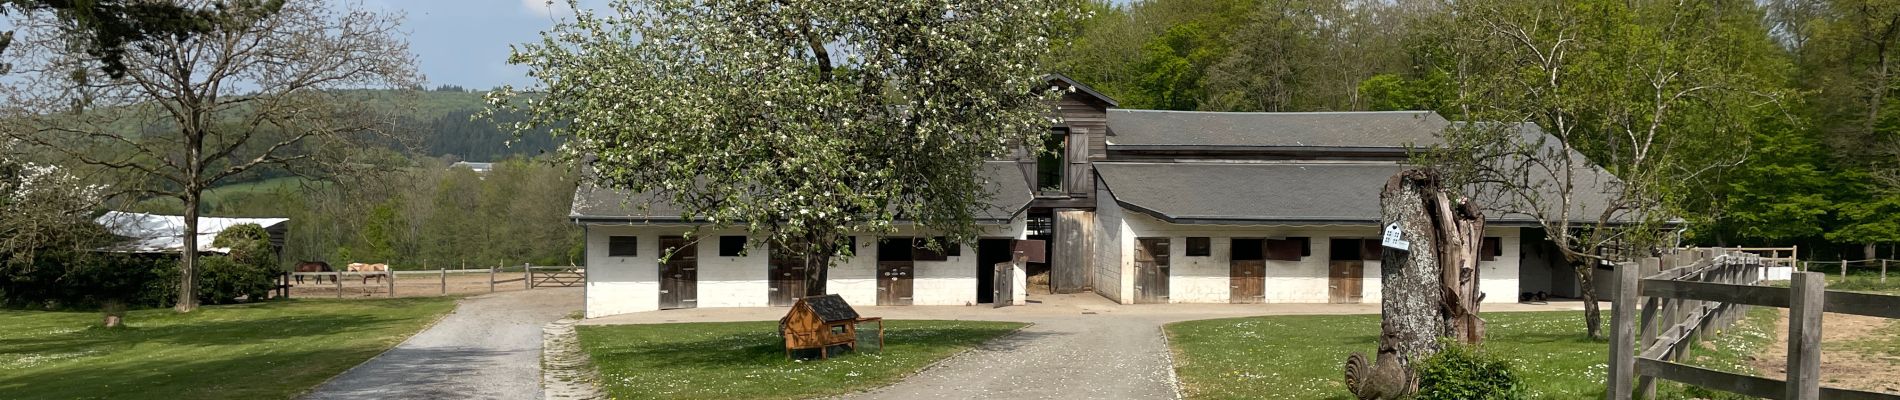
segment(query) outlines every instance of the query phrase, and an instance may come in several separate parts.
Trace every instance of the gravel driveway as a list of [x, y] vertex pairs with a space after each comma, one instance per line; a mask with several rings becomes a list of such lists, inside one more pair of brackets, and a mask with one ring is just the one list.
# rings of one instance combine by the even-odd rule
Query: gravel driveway
[[498, 293], [463, 300], [454, 312], [433, 326], [388, 351], [324, 383], [302, 398], [313, 399], [537, 399], [542, 397], [540, 364], [543, 326], [581, 308], [581, 291], [578, 287]]

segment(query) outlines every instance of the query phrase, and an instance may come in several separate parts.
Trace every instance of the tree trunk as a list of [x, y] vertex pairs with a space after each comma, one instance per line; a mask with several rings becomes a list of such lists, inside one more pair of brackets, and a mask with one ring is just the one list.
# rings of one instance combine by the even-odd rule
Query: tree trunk
[[179, 283], [177, 303], [174, 308], [178, 312], [191, 312], [197, 308], [196, 289], [196, 267], [199, 254], [196, 251], [198, 247], [199, 204], [201, 200], [201, 194], [199, 190], [187, 187], [184, 202], [184, 229], [181, 233], [183, 244], [181, 251], [181, 263], [178, 268], [179, 274]]
[[1598, 296], [1594, 279], [1594, 269], [1589, 262], [1573, 262], [1573, 266], [1578, 278], [1581, 294], [1584, 304], [1585, 321], [1587, 337], [1594, 340], [1602, 338], [1601, 328], [1602, 324], [1601, 310], [1598, 301]]
[[1448, 337], [1467, 343], [1475, 343], [1483, 338], [1483, 321], [1478, 316], [1478, 305], [1484, 296], [1478, 290], [1478, 258], [1482, 240], [1483, 218], [1469, 202], [1455, 202], [1435, 171], [1414, 169], [1400, 172], [1389, 180], [1381, 195], [1382, 227], [1396, 224], [1409, 250], [1386, 249], [1382, 254], [1382, 329], [1377, 357], [1369, 361], [1363, 354], [1353, 353], [1346, 361], [1346, 385], [1359, 399], [1390, 399], [1407, 397], [1417, 390], [1418, 380], [1410, 365], [1438, 351], [1440, 337]]
[[1863, 251], [1864, 255], [1863, 259], [1869, 260], [1873, 260], [1878, 259], [1876, 243], [1870, 242], [1864, 245]]

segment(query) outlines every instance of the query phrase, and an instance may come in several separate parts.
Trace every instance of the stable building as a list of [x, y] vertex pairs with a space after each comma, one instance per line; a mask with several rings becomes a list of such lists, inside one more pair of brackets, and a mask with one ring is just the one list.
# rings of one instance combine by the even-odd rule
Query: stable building
[[[990, 302], [991, 265], [1009, 260], [1014, 240], [1043, 241], [1046, 262], [1028, 265], [1030, 275], [1047, 274], [1047, 290], [1056, 293], [1092, 292], [1119, 303], [1372, 303], [1380, 300], [1379, 192], [1388, 178], [1407, 167], [1410, 148], [1433, 145], [1451, 122], [1428, 111], [1281, 113], [1192, 112], [1120, 109], [1114, 100], [1068, 78], [1054, 74], [1049, 83], [1066, 91], [1052, 111], [1061, 117], [1039, 144], [1049, 150], [986, 163], [984, 177], [995, 198], [977, 219], [987, 233], [974, 245], [955, 245], [939, 253], [918, 248], [908, 230], [886, 237], [855, 236], [855, 256], [831, 269], [828, 289], [854, 305], [971, 305]], [[669, 308], [789, 306], [803, 293], [803, 261], [750, 242], [739, 232], [702, 232], [696, 241], [683, 236], [695, 223], [640, 194], [584, 186], [577, 190], [572, 219], [586, 227], [588, 276], [586, 315], [592, 317]], [[1490, 215], [1481, 253], [1480, 287], [1489, 303], [1512, 302], [1527, 291], [1574, 297], [1577, 283], [1533, 220], [1513, 215]], [[657, 262], [662, 248], [686, 248], [664, 266]], [[1595, 168], [1582, 172], [1604, 185], [1615, 179]], [[1576, 206], [1586, 216], [1601, 200], [1587, 197]], [[1527, 124], [1525, 135], [1544, 135]]]

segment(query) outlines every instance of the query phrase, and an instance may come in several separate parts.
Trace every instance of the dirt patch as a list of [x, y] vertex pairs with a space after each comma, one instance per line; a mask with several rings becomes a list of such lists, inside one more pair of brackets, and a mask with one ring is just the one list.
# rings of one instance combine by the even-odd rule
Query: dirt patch
[[[1823, 316], [1822, 337], [1821, 376], [1823, 386], [1900, 394], [1900, 377], [1891, 372], [1900, 366], [1900, 356], [1842, 349], [1853, 343], [1876, 339], [1880, 336], [1894, 335], [1887, 328], [1898, 321], [1881, 318], [1845, 314], [1827, 313]], [[1769, 377], [1785, 377], [1788, 344], [1787, 335], [1789, 321], [1786, 309], [1781, 309], [1775, 329], [1777, 340], [1751, 361], [1758, 372]]]

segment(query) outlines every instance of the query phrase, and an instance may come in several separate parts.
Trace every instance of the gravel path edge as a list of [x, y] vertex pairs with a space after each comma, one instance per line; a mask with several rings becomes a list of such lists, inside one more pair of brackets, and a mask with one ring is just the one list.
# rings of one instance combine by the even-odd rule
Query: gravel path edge
[[585, 399], [602, 399], [606, 398], [599, 385], [601, 379], [590, 358], [578, 342], [578, 337], [575, 327], [579, 320], [571, 318], [562, 318], [543, 326], [542, 382], [544, 398], [548, 400]]
[[423, 333], [432, 329], [457, 311], [468, 298], [464, 297], [456, 299], [454, 308], [438, 316], [431, 322], [394, 344], [375, 355], [330, 377], [319, 383], [306, 389], [291, 398], [300, 399], [309, 395], [317, 389], [326, 386], [332, 381], [364, 366], [407, 343]]

